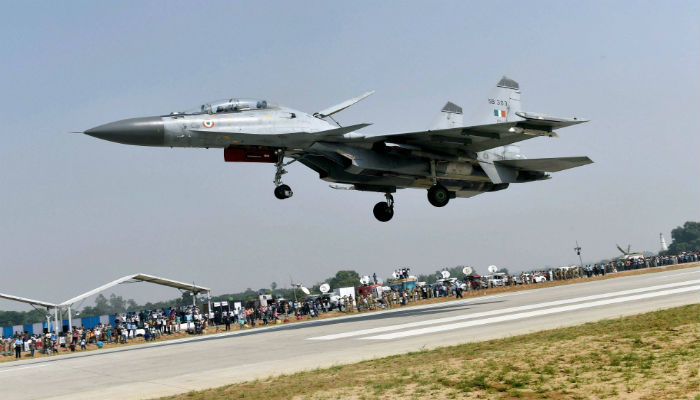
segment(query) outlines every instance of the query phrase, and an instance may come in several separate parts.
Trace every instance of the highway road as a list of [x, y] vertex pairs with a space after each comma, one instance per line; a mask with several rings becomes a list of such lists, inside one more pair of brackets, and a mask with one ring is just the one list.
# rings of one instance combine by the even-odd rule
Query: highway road
[[700, 302], [700, 267], [684, 269], [486, 296], [435, 304], [284, 325], [105, 350], [72, 354], [48, 359], [24, 360], [0, 365], [0, 399], [106, 399], [149, 398], [211, 387], [283, 373], [328, 366], [440, 346], [502, 337]]

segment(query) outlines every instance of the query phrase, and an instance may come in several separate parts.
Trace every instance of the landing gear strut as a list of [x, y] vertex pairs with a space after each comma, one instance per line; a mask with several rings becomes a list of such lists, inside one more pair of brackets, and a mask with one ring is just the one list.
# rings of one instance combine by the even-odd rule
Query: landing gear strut
[[449, 201], [450, 197], [450, 192], [442, 185], [438, 182], [436, 172], [436, 162], [433, 160], [431, 160], [430, 165], [430, 175], [432, 186], [428, 189], [427, 196], [429, 201], [433, 206], [438, 207], [442, 207], [446, 205]]
[[284, 163], [284, 151], [278, 150], [277, 152], [278, 160], [275, 164], [276, 168], [276, 172], [274, 182], [275, 186], [274, 194], [276, 198], [281, 199], [286, 199], [292, 197], [293, 193], [290, 187], [282, 182], [281, 178], [283, 174], [285, 174], [288, 172], [283, 168], [297, 160], [293, 160], [287, 163]]
[[430, 187], [427, 193], [428, 199], [431, 204], [436, 207], [443, 207], [448, 203], [450, 198], [450, 194], [448, 190], [441, 184], [437, 183]]
[[376, 219], [382, 222], [386, 222], [392, 219], [394, 212], [394, 201], [393, 196], [389, 193], [384, 194], [386, 198], [386, 202], [380, 202], [375, 205], [373, 209], [373, 213]]

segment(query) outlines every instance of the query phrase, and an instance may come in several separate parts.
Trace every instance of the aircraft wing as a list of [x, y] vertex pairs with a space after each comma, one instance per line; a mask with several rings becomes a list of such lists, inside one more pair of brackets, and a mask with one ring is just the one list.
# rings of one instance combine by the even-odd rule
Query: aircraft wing
[[460, 150], [478, 152], [541, 136], [558, 137], [553, 130], [586, 122], [588, 120], [547, 117], [539, 114], [525, 113], [518, 113], [522, 120], [481, 125], [442, 129], [368, 137], [362, 140], [373, 142], [382, 141], [419, 147], [426, 150], [452, 154]]
[[503, 160], [495, 161], [495, 163], [517, 169], [523, 170], [547, 172], [556, 172], [593, 163], [593, 162], [590, 158], [583, 156], [585, 157], [566, 157], [554, 158], [532, 159], [523, 159]]

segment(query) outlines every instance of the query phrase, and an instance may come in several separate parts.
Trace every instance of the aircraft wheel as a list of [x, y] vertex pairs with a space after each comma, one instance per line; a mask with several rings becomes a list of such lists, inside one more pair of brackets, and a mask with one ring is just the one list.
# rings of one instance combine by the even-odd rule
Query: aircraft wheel
[[387, 202], [379, 202], [374, 206], [373, 211], [374, 215], [376, 219], [382, 222], [386, 222], [392, 219], [394, 212], [393, 207], [389, 206]]
[[291, 189], [288, 185], [284, 184], [277, 186], [274, 191], [275, 197], [279, 199], [286, 199], [292, 197], [293, 193]]
[[428, 199], [431, 204], [436, 207], [442, 207], [446, 205], [449, 201], [450, 196], [448, 191], [443, 185], [437, 184], [431, 187], [428, 191]]

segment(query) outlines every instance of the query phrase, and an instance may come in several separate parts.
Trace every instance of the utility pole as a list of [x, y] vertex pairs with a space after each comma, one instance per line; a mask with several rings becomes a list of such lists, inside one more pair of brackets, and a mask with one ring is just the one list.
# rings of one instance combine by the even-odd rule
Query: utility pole
[[579, 257], [580, 263], [581, 268], [583, 268], [583, 264], [581, 255], [581, 251], [582, 249], [578, 243], [578, 241], [576, 241], [576, 246], [574, 249]]
[[298, 285], [294, 283], [292, 278], [290, 274], [290, 285], [292, 286], [294, 295], [294, 302], [296, 305], [297, 299], [297, 297], [296, 290], [298, 286]]

